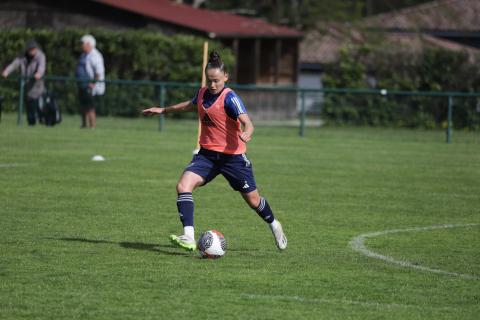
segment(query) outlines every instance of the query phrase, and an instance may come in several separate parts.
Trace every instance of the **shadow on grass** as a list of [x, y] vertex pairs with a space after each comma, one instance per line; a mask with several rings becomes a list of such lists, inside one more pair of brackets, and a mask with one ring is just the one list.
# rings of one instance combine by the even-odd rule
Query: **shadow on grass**
[[118, 245], [123, 248], [130, 249], [147, 251], [176, 256], [191, 256], [191, 254], [186, 252], [179, 252], [169, 250], [181, 250], [173, 245], [164, 245], [147, 243], [137, 242], [116, 242], [104, 240], [96, 240], [78, 237], [64, 237], [62, 238], [49, 238], [47, 239], [56, 240], [74, 242], [78, 242], [94, 244], [101, 244]]

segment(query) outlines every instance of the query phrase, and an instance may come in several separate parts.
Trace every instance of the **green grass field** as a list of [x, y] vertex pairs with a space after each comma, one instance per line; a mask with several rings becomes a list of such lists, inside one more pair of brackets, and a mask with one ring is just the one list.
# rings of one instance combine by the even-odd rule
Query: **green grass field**
[[[298, 138], [296, 128], [258, 128], [249, 148], [259, 187], [284, 225], [289, 241], [287, 252], [278, 252], [268, 228], [221, 177], [195, 193], [197, 233], [214, 227], [225, 234], [228, 242], [227, 256], [218, 260], [204, 260], [169, 245], [168, 234], [181, 232], [175, 204], [175, 183], [191, 156], [196, 134], [196, 123], [167, 121], [166, 131], [158, 133], [155, 119], [100, 119], [96, 131], [79, 130], [79, 118], [68, 117], [56, 128], [16, 126], [14, 115], [4, 115], [0, 128], [0, 319], [428, 319], [478, 319], [480, 312], [480, 225], [385, 234], [365, 239], [368, 249], [412, 264], [451, 272], [459, 275], [439, 274], [401, 266], [365, 256], [353, 250], [349, 243], [355, 236], [372, 232], [439, 225], [480, 224], [480, 134], [455, 132], [453, 145], [444, 144], [444, 132], [362, 128], [332, 128], [308, 129], [306, 138]], [[107, 157], [105, 162], [89, 161], [95, 153]]]

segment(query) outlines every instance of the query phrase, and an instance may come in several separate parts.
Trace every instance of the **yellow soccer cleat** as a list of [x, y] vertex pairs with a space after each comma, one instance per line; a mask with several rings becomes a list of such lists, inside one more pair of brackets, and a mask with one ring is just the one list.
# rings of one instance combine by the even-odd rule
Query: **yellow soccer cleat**
[[170, 241], [175, 245], [184, 249], [188, 251], [195, 251], [197, 247], [195, 240], [186, 235], [182, 235], [178, 236], [174, 235], [170, 235]]

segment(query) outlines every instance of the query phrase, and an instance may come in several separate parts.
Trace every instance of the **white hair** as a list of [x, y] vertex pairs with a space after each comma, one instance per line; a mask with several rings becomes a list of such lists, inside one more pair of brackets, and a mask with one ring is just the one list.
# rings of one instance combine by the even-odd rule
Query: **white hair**
[[92, 35], [88, 34], [83, 36], [82, 35], [81, 41], [83, 44], [87, 43], [94, 47], [96, 46], [96, 40]]

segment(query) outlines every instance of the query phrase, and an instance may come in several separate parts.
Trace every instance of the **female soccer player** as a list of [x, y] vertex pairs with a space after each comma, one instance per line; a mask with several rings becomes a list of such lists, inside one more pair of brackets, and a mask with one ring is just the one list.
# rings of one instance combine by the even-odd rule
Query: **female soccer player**
[[171, 235], [170, 240], [177, 246], [193, 252], [196, 248], [194, 233], [194, 204], [192, 193], [196, 188], [204, 185], [213, 180], [217, 175], [221, 174], [226, 178], [233, 189], [239, 192], [247, 203], [270, 227], [275, 239], [277, 247], [281, 250], [287, 249], [287, 239], [278, 220], [276, 220], [268, 203], [259, 193], [256, 186], [251, 163], [245, 155], [247, 142], [251, 140], [254, 129], [253, 125], [240, 98], [230, 89], [225, 87], [228, 77], [224, 64], [219, 55], [216, 51], [211, 51], [205, 71], [208, 86], [200, 88], [193, 100], [189, 100], [165, 108], [161, 107], [155, 107], [143, 110], [143, 115], [151, 115], [178, 112], [191, 112], [197, 109], [201, 122], [200, 144], [201, 148], [186, 168], [179, 180], [176, 187], [178, 195], [177, 206], [180, 219], [183, 225], [184, 232], [181, 236]]

